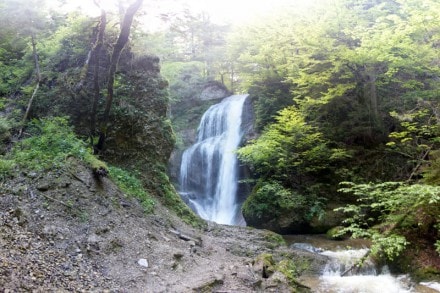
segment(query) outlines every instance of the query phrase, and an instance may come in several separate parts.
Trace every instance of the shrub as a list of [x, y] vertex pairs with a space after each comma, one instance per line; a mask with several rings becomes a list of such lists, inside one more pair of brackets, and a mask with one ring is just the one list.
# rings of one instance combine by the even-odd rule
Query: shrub
[[260, 183], [261, 185], [256, 187], [256, 189], [245, 201], [242, 208], [244, 217], [248, 223], [254, 224], [267, 222], [273, 220], [278, 220], [282, 217], [288, 215], [295, 218], [299, 222], [304, 222], [310, 212], [311, 202], [304, 196], [294, 191], [287, 189], [277, 182], [274, 181], [270, 182]]
[[63, 117], [51, 117], [40, 120], [33, 120], [29, 125], [27, 132], [31, 136], [21, 141], [15, 145], [12, 151], [12, 155], [17, 164], [21, 167], [38, 171], [48, 170], [54, 168], [61, 168], [67, 165], [67, 158], [74, 157], [90, 165], [95, 164], [96, 158], [92, 155], [91, 151], [84, 142], [76, 137], [71, 126], [69, 126], [67, 118]]
[[16, 166], [14, 165], [16, 165], [14, 160], [9, 160], [1, 158], [0, 159], [0, 180], [4, 180], [8, 177], [12, 175], [13, 168]]

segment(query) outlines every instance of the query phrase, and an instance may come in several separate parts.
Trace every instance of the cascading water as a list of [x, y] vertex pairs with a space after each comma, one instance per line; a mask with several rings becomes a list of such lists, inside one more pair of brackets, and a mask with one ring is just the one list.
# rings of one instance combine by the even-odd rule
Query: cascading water
[[346, 276], [341, 276], [345, 271], [354, 265], [367, 253], [368, 249], [358, 249], [354, 250], [326, 251], [320, 253], [329, 257], [329, 261], [325, 267], [320, 278], [320, 286], [317, 292], [336, 293], [354, 293], [358, 292], [367, 293], [374, 293], [378, 292], [385, 293], [399, 293], [414, 292], [408, 276], [404, 275], [395, 277], [390, 274], [387, 267], [383, 267], [379, 273], [374, 264], [367, 259], [360, 270], [355, 273], [351, 273]]
[[[433, 281], [416, 283], [407, 275], [394, 275], [390, 273], [387, 266], [380, 268], [375, 265], [369, 258], [365, 259], [361, 268], [356, 268], [352, 266], [359, 263], [359, 261], [365, 257], [368, 251], [367, 247], [371, 245], [369, 241], [361, 239], [348, 239], [340, 241], [328, 240], [325, 235], [290, 235], [285, 237], [291, 248], [310, 252], [316, 255], [321, 264], [325, 263], [319, 271], [318, 275], [313, 274], [301, 276], [300, 282], [311, 288], [311, 292], [318, 293], [408, 293], [431, 293], [440, 292], [440, 283]], [[322, 259], [324, 255], [326, 260]]]
[[210, 107], [203, 116], [198, 131], [197, 142], [183, 153], [180, 171], [180, 193], [185, 202], [199, 215], [204, 219], [227, 225], [239, 224], [242, 220], [240, 207], [236, 200], [238, 183], [238, 162], [235, 152], [242, 139], [241, 120], [244, 102], [248, 95], [233, 95]]

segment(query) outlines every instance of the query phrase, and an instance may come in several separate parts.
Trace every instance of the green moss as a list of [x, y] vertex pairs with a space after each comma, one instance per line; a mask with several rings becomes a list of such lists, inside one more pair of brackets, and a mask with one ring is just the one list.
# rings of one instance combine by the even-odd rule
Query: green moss
[[267, 230], [265, 231], [264, 232], [264, 239], [269, 242], [268, 247], [272, 249], [283, 245], [286, 245], [286, 243], [283, 237], [280, 235], [271, 231]]
[[423, 281], [430, 280], [439, 280], [440, 278], [440, 270], [437, 268], [430, 266], [426, 266], [428, 267], [422, 267], [415, 270], [412, 275], [413, 276], [415, 280], [419, 280]]
[[283, 259], [277, 264], [276, 269], [276, 270], [280, 272], [286, 277], [289, 282], [290, 286], [295, 286], [298, 282], [297, 283], [296, 277], [298, 276], [298, 272], [295, 263], [291, 260], [287, 259]]
[[86, 153], [84, 157], [84, 161], [95, 171], [100, 170], [108, 170], [108, 167], [106, 163], [100, 160], [96, 157], [90, 153]]
[[264, 253], [259, 255], [253, 260], [254, 265], [257, 264], [261, 265], [263, 269], [263, 277], [266, 278], [270, 277], [275, 271], [276, 270], [275, 266], [275, 262], [273, 258], [273, 255], [268, 253]]

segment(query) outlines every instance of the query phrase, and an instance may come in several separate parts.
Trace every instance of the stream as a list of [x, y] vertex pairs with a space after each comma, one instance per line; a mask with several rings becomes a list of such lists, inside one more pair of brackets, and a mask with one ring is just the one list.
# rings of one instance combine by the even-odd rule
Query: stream
[[426, 282], [416, 283], [412, 281], [408, 275], [395, 275], [391, 274], [386, 266], [379, 268], [374, 265], [371, 261], [365, 261], [364, 265], [356, 274], [350, 273], [343, 277], [341, 275], [366, 254], [368, 250], [369, 242], [361, 239], [350, 239], [342, 241], [335, 241], [329, 240], [323, 235], [290, 235], [284, 237], [290, 246], [296, 249], [300, 249], [326, 256], [328, 260], [326, 264], [321, 271], [321, 275], [317, 276], [308, 276], [302, 277], [301, 282], [311, 288], [313, 288], [313, 292], [324, 293], [411, 293], [429, 293], [440, 292], [440, 284], [435, 282]]

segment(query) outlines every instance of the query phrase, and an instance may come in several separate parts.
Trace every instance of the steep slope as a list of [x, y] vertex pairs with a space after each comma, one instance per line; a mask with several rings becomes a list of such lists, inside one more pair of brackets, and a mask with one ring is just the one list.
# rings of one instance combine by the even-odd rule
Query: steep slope
[[[69, 170], [56, 170], [45, 174], [32, 172], [14, 177], [0, 185], [0, 256], [0, 286], [7, 292], [26, 292], [34, 290], [38, 292], [59, 291], [158, 292], [244, 292], [256, 291], [267, 292], [292, 291], [296, 282], [274, 269], [283, 256], [295, 259], [298, 268], [316, 268], [319, 261], [313, 260], [306, 254], [289, 250], [274, 239], [278, 239], [276, 235], [267, 231], [238, 227], [222, 226], [210, 223], [200, 230], [189, 227], [158, 203], [153, 214], [146, 215], [137, 201], [126, 196], [107, 178], [96, 178], [92, 171], [73, 160]], [[268, 265], [254, 259], [261, 253], [271, 253], [275, 259], [271, 273], [268, 273]]]

